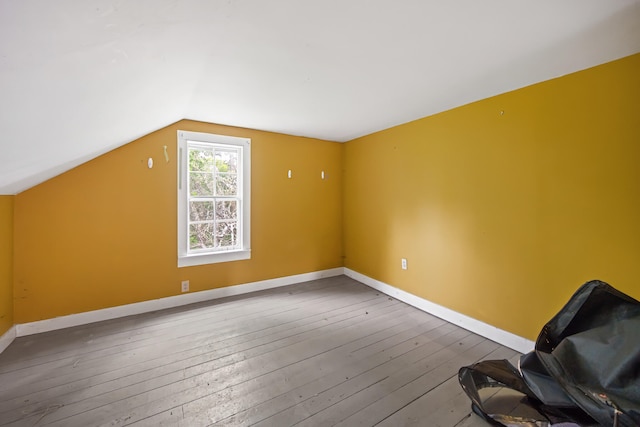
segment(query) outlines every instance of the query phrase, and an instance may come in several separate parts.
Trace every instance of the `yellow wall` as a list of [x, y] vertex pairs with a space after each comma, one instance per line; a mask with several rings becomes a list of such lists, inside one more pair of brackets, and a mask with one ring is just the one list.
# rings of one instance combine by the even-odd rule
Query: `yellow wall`
[[[181, 280], [190, 280], [191, 292], [338, 267], [342, 265], [341, 157], [342, 145], [331, 142], [189, 121], [182, 121], [144, 137], [15, 196], [15, 323], [21, 323], [179, 294]], [[176, 156], [176, 133], [178, 129], [252, 138], [252, 260], [177, 269]], [[163, 154], [163, 145], [168, 147], [170, 161], [166, 164]], [[147, 168], [147, 157], [154, 157], [153, 169]], [[287, 169], [293, 169], [293, 179], [287, 179]], [[320, 170], [325, 170], [327, 179], [320, 180]]]
[[4, 334], [13, 324], [13, 220], [14, 196], [0, 196], [0, 335]]
[[[195, 291], [337, 267], [347, 267], [513, 333], [533, 339], [543, 324], [559, 309], [582, 282], [596, 277], [640, 299], [640, 220], [640, 108], [640, 54], [475, 103], [342, 144], [182, 120], [11, 198], [0, 197], [0, 226], [3, 235], [14, 233], [13, 288], [14, 308], [11, 316], [11, 289], [0, 284], [1, 310], [9, 313], [0, 322], [0, 333], [10, 325], [179, 294], [180, 281], [189, 279]], [[176, 255], [176, 129], [252, 137], [252, 260], [177, 269]], [[0, 254], [0, 280], [11, 280], [11, 249]], [[170, 163], [164, 163], [162, 146], [169, 146]], [[400, 270], [401, 257], [408, 258], [409, 270]], [[146, 167], [148, 156], [156, 160], [153, 170]], [[286, 179], [286, 170], [293, 169], [293, 180]], [[320, 171], [325, 170], [329, 179], [320, 181]]]
[[[640, 74], [640, 53], [631, 57], [481, 101], [351, 141], [345, 144], [344, 230], [345, 266], [354, 270], [513, 333], [534, 340], [541, 327], [585, 280], [598, 278], [640, 299]], [[401, 271], [401, 257], [408, 258], [408, 270]]]

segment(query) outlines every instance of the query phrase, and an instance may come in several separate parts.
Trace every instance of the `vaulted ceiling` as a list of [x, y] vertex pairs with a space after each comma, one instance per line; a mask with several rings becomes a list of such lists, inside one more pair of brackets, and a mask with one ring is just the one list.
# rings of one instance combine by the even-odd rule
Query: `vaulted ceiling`
[[183, 118], [319, 138], [341, 142], [497, 94], [640, 52], [640, 0], [455, 0], [0, 0], [0, 194], [15, 194], [94, 157]]

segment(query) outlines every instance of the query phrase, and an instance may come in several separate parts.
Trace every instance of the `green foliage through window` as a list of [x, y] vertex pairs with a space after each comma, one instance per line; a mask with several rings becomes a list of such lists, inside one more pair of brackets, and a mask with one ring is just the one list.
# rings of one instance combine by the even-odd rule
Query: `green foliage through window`
[[189, 158], [188, 169], [189, 200], [188, 207], [189, 235], [189, 250], [214, 249], [233, 249], [239, 246], [238, 223], [241, 200], [238, 185], [238, 166], [241, 155], [241, 149], [211, 144], [190, 144], [188, 151]]

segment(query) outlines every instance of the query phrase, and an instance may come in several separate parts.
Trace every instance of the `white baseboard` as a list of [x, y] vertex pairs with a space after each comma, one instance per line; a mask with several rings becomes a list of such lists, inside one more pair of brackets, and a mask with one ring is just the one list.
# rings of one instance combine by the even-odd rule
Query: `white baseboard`
[[15, 325], [14, 334], [9, 343], [17, 336], [18, 337], [97, 322], [185, 305], [200, 302], [257, 291], [269, 289], [322, 278], [337, 276], [343, 274], [343, 267], [277, 278], [237, 285], [157, 299], [64, 316], [22, 324]]
[[340, 267], [331, 269], [254, 282], [198, 292], [191, 293], [70, 315], [28, 323], [14, 325], [0, 337], [0, 353], [9, 346], [15, 338], [28, 335], [76, 326], [164, 309], [257, 291], [269, 289], [317, 279], [336, 276], [344, 274], [377, 290], [433, 315], [524, 354], [534, 348], [534, 342], [439, 305], [347, 268]]
[[535, 343], [532, 341], [490, 325], [419, 297], [407, 292], [347, 268], [344, 268], [344, 274], [377, 290], [433, 315], [493, 341], [522, 353], [526, 353], [533, 350]]
[[2, 353], [13, 341], [16, 337], [16, 329], [15, 325], [14, 325], [2, 335], [0, 337], [0, 353]]

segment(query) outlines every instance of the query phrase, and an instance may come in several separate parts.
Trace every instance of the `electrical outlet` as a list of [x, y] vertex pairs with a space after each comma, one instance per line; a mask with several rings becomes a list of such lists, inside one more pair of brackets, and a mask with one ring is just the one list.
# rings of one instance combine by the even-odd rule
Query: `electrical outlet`
[[403, 258], [401, 260], [401, 267], [403, 270], [407, 270], [407, 259]]
[[184, 292], [188, 292], [189, 290], [189, 281], [187, 280], [181, 282], [181, 291]]

